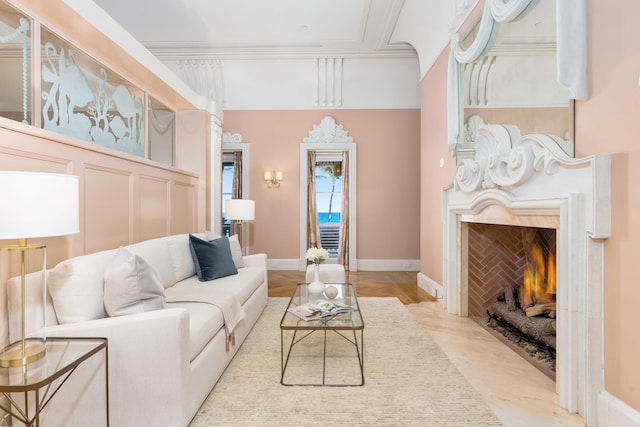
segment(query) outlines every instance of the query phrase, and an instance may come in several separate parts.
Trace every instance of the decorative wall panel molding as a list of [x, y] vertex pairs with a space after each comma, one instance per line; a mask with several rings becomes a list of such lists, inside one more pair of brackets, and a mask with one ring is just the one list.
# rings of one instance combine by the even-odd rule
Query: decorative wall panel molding
[[343, 58], [316, 58], [317, 74], [317, 95], [316, 104], [319, 106], [329, 106], [340, 107], [343, 103], [342, 93], [343, 81]]
[[225, 144], [242, 143], [243, 139], [242, 135], [238, 133], [224, 132], [222, 136], [222, 143]]
[[196, 93], [206, 96], [210, 100], [215, 101], [217, 105], [225, 107], [225, 97], [223, 71], [223, 65], [221, 60], [209, 59], [178, 59], [176, 62], [179, 73], [183, 79]]
[[313, 129], [309, 132], [309, 136], [303, 139], [303, 143], [343, 143], [354, 142], [353, 137], [348, 136], [348, 132], [343, 129], [343, 125], [338, 125], [333, 117], [329, 116], [324, 117], [319, 125], [313, 125]]
[[491, 68], [495, 61], [496, 57], [487, 55], [480, 61], [464, 64], [464, 72], [465, 76], [464, 80], [467, 84], [464, 85], [465, 95], [464, 106], [486, 106], [489, 102], [487, 95], [488, 83], [489, 75]]
[[462, 24], [470, 10], [477, 2], [476, 0], [451, 0], [452, 12], [452, 17], [449, 26], [450, 31], [454, 31]]

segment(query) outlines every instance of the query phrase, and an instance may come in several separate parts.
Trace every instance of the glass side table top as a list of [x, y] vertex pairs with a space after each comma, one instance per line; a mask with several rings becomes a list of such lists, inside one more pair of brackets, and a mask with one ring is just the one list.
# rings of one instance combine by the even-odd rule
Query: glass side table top
[[328, 283], [327, 286], [333, 286], [337, 288], [338, 292], [337, 297], [330, 301], [337, 301], [356, 308], [355, 310], [329, 317], [311, 320], [303, 320], [288, 311], [290, 307], [301, 305], [315, 301], [314, 297], [310, 299], [307, 288], [309, 284], [303, 283], [297, 285], [293, 295], [290, 300], [286, 308], [280, 324], [281, 329], [289, 330], [303, 329], [358, 330], [364, 328], [364, 322], [359, 308], [355, 290], [352, 284], [342, 284]]
[[15, 392], [35, 390], [48, 384], [76, 368], [80, 364], [107, 346], [107, 338], [69, 338], [47, 337], [46, 342], [46, 355], [41, 359], [23, 366], [0, 368], [0, 392], [10, 391]]

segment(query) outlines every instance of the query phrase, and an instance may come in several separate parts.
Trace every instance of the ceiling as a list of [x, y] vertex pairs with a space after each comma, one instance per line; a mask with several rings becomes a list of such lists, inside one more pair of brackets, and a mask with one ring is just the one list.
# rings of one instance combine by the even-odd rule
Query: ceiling
[[157, 57], [210, 58], [316, 56], [368, 57], [416, 54], [412, 47], [405, 43], [389, 43], [405, 0], [136, 0], [93, 0]]
[[[380, 108], [417, 108], [420, 104], [419, 81], [445, 48], [456, 22], [463, 19], [477, 0], [92, 0], [196, 93], [215, 102], [216, 107], [226, 110], [239, 109]], [[72, 0], [80, 5], [85, 0]]]

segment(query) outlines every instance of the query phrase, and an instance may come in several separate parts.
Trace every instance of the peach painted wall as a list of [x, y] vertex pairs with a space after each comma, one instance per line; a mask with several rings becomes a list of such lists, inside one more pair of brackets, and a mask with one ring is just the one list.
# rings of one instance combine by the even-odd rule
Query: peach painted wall
[[[421, 236], [420, 249], [421, 273], [438, 283], [443, 284], [443, 229], [441, 209], [442, 203], [442, 189], [449, 185], [455, 169], [455, 160], [452, 156], [447, 146], [447, 76], [448, 50], [440, 55], [436, 62], [422, 80], [421, 89], [421, 180], [423, 184], [421, 188]], [[440, 164], [442, 158], [442, 168]]]
[[[614, 5], [598, 0], [588, 0], [588, 55], [590, 98], [586, 102], [576, 101], [575, 113], [576, 157], [582, 157], [597, 153], [612, 153], [612, 236], [605, 244], [604, 325], [605, 389], [636, 410], [640, 410], [640, 335], [637, 330], [640, 295], [636, 254], [640, 253], [640, 193], [637, 188], [640, 181], [640, 168], [632, 166], [634, 161], [640, 162], [640, 146], [637, 140], [640, 133], [640, 88], [637, 83], [640, 72], [640, 56], [632, 53], [637, 50], [636, 20], [640, 13], [640, 3], [635, 0], [622, 0]], [[453, 160], [446, 152], [446, 81], [448, 48], [422, 79], [421, 156], [422, 173], [421, 204], [421, 272], [437, 282], [442, 284], [442, 235], [440, 191], [453, 174]], [[440, 169], [437, 162], [441, 156], [445, 158], [445, 168]]]
[[588, 0], [589, 33], [588, 31], [590, 100], [576, 103], [576, 151], [580, 156], [598, 153], [612, 153], [612, 235], [605, 245], [604, 321], [605, 359], [605, 386], [608, 391], [640, 412], [640, 335], [638, 331], [638, 305], [640, 294], [638, 262], [635, 256], [640, 252], [640, 192], [638, 188], [640, 181], [640, 172], [633, 162], [640, 161], [640, 146], [637, 139], [640, 134], [640, 89], [638, 82], [640, 71], [640, 56], [636, 54], [638, 48], [637, 19], [640, 14], [640, 3], [635, 0], [621, 0], [613, 6], [598, 0]]
[[[418, 110], [285, 110], [280, 111], [225, 111], [223, 131], [242, 134], [244, 142], [250, 144], [250, 197], [256, 201], [256, 220], [252, 222], [251, 253], [264, 252], [272, 259], [297, 259], [299, 255], [300, 227], [300, 145], [311, 129], [329, 114], [353, 137], [357, 147], [357, 259], [417, 260], [419, 256], [419, 192], [420, 184], [419, 141], [420, 127]], [[283, 170], [284, 180], [279, 189], [267, 188], [262, 179], [265, 170]]]

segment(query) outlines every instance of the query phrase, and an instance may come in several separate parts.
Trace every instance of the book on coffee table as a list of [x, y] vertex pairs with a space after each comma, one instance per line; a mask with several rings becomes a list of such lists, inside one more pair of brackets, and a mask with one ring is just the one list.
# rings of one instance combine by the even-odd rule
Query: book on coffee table
[[353, 311], [355, 310], [355, 308], [338, 301], [329, 301], [320, 299], [316, 301], [296, 306], [290, 307], [288, 311], [305, 321], [334, 316], [338, 314]]

